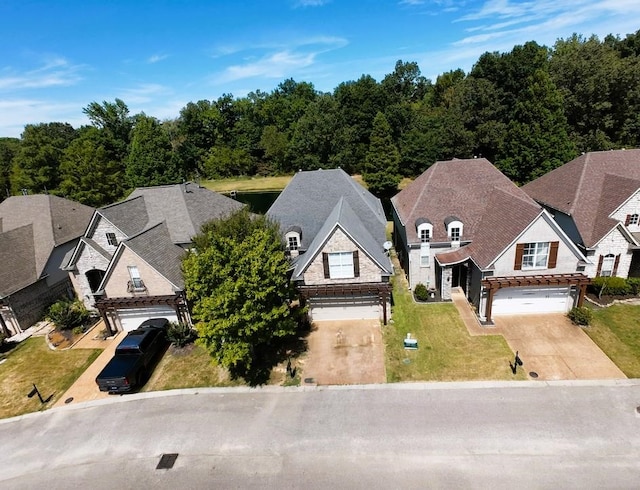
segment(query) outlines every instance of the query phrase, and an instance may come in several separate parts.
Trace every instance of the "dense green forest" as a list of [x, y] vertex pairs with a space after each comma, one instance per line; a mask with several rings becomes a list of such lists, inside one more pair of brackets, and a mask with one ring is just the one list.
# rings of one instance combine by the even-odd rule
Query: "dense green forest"
[[242, 175], [270, 175], [338, 166], [350, 173], [362, 173], [371, 190], [383, 196], [394, 192], [401, 177], [417, 176], [439, 159], [486, 157], [520, 185], [566, 162], [582, 152], [640, 146], [640, 30], [623, 38], [608, 36], [603, 40], [578, 36], [558, 40], [551, 49], [532, 41], [504, 53], [483, 53], [468, 74], [459, 69], [439, 75], [434, 82], [423, 77], [417, 63], [398, 61], [393, 71], [379, 82], [368, 75], [339, 84], [332, 93], [318, 92], [311, 83], [285, 80], [269, 93], [257, 91], [238, 99], [227, 93], [214, 101], [204, 100], [188, 103], [175, 119], [162, 121], [143, 113], [132, 115], [123, 100], [92, 102], [82, 109], [92, 124], [76, 129], [66, 123], [56, 122], [25, 126], [21, 138], [0, 138], [0, 188], [8, 194], [52, 192], [96, 207], [119, 199], [134, 187], [179, 182], [188, 179], [211, 179]]

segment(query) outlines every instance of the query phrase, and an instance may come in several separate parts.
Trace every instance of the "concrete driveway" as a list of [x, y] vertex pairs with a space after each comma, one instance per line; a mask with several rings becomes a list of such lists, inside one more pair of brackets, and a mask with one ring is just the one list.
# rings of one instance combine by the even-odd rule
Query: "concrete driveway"
[[496, 327], [487, 329], [502, 334], [513, 351], [518, 351], [526, 373], [535, 372], [540, 380], [561, 380], [616, 379], [627, 378], [624, 374], [587, 335], [581, 328], [572, 324], [563, 314], [546, 314], [542, 315], [530, 315], [495, 317], [494, 320]]
[[349, 320], [347, 321], [322, 321], [314, 322], [311, 332], [308, 337], [308, 352], [302, 368], [302, 380], [314, 379], [310, 384], [329, 385], [386, 383], [386, 373], [384, 363], [384, 349], [380, 324], [380, 320]]
[[[100, 332], [99, 325], [72, 347], [72, 349], [91, 348], [100, 348], [104, 350], [87, 369], [63, 395], [54, 406], [62, 406], [66, 404], [72, 404], [111, 397], [107, 392], [101, 392], [96, 384], [95, 379], [100, 372], [113, 356], [116, 348], [120, 341], [127, 333], [121, 332], [114, 337], [109, 338], [105, 340], [94, 336], [92, 332]], [[68, 399], [72, 399], [69, 403], [65, 403]]]

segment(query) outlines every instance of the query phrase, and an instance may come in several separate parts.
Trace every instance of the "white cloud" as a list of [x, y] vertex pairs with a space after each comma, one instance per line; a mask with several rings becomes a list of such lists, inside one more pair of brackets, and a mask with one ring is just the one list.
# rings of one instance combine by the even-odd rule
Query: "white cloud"
[[313, 7], [322, 6], [326, 4], [330, 3], [331, 0], [296, 0], [294, 4], [294, 7]]
[[82, 78], [79, 73], [82, 68], [82, 65], [72, 65], [62, 58], [59, 57], [46, 60], [41, 66], [34, 69], [25, 71], [19, 71], [6, 66], [0, 73], [0, 90], [6, 90], [35, 89], [52, 87], [57, 86], [69, 86], [78, 83]]
[[153, 64], [159, 62], [168, 58], [168, 55], [164, 54], [155, 54], [148, 58], [147, 62], [151, 64]]
[[70, 102], [60, 103], [42, 99], [0, 99], [0, 136], [9, 137], [20, 137], [25, 125], [55, 122], [67, 122], [76, 128], [88, 124], [88, 120], [81, 110], [83, 104], [78, 102]]
[[137, 86], [120, 90], [118, 97], [128, 104], [140, 104], [152, 101], [158, 97], [163, 96], [163, 97], [168, 95], [172, 92], [169, 88], [159, 84], [151, 83], [141, 84]]

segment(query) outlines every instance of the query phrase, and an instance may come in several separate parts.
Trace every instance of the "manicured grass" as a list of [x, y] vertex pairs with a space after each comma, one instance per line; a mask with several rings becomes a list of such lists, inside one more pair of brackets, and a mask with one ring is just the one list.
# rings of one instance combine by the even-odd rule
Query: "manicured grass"
[[[507, 363], [513, 358], [513, 354], [503, 337], [498, 335], [482, 336], [470, 336], [453, 303], [416, 304], [407, 289], [402, 273], [396, 263], [397, 274], [394, 278], [394, 292], [393, 323], [383, 328], [386, 350], [387, 382], [418, 381], [450, 381], [527, 379], [522, 369], [514, 377]], [[405, 350], [402, 342], [408, 332], [418, 340], [418, 350]]]
[[585, 328], [585, 332], [616, 365], [624, 372], [627, 377], [634, 378], [640, 377], [640, 306], [619, 304], [606, 308], [598, 309], [593, 311], [593, 320], [591, 326]]
[[[26, 340], [14, 349], [7, 353], [5, 362], [0, 365], [0, 418], [10, 417], [51, 407], [96, 358], [102, 350], [96, 349], [75, 349], [60, 351], [53, 351], [49, 349], [43, 337], [33, 337]], [[33, 389], [33, 383], [36, 384], [42, 396], [45, 400], [51, 397], [49, 401], [42, 406], [37, 396], [28, 399], [27, 394]]]
[[235, 386], [246, 384], [241, 380], [232, 380], [227, 371], [213, 364], [208, 353], [199, 345], [192, 344], [182, 349], [175, 350], [170, 348], [156, 367], [152, 376], [141, 391], [156, 391], [187, 388]]
[[293, 176], [278, 176], [276, 177], [244, 177], [232, 178], [208, 181], [202, 181], [201, 185], [216, 192], [229, 192], [233, 190], [240, 191], [278, 191], [284, 189]]

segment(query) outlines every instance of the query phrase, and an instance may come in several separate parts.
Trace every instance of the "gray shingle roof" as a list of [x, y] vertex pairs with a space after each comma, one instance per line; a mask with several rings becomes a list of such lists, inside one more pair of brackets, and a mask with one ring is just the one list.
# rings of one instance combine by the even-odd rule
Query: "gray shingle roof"
[[383, 248], [382, 243], [375, 239], [363, 223], [351, 208], [345, 198], [341, 197], [310, 245], [306, 253], [298, 257], [292, 277], [293, 280], [300, 279], [306, 268], [322, 249], [334, 230], [339, 227], [346, 233], [380, 266], [384, 273], [391, 275], [392, 271], [391, 263]]
[[[267, 216], [278, 222], [283, 233], [297, 225], [301, 230], [301, 250], [308, 249], [342, 198], [357, 218], [368, 231], [376, 245], [370, 247], [382, 249], [382, 244], [386, 239], [386, 219], [381, 202], [341, 169], [322, 170], [298, 172], [279, 196], [267, 212]], [[370, 254], [374, 255], [375, 251], [371, 249]]]
[[640, 188], [640, 149], [594, 152], [586, 153], [558, 168], [523, 186], [523, 190], [537, 201], [572, 217], [586, 247], [592, 247], [617, 224], [608, 216]]
[[436, 255], [442, 263], [455, 263], [469, 256], [482, 268], [487, 267], [509, 243], [521, 233], [542, 210], [538, 204], [512, 182], [485, 158], [444, 161], [437, 162], [393, 198], [392, 202], [406, 228], [408, 243], [420, 243], [416, 227], [417, 219], [428, 219], [433, 225], [432, 242], [449, 242], [445, 223], [455, 218], [463, 223], [462, 242], [471, 241], [471, 243], [455, 251]]
[[124, 245], [129, 248], [153, 267], [167, 279], [180, 288], [184, 288], [184, 283], [181, 271], [181, 260], [185, 253], [184, 249], [174, 244], [170, 236], [166, 222], [162, 222], [145, 230], [141, 233], [127, 240]]
[[[0, 203], [0, 218], [2, 222], [2, 235], [22, 228], [22, 231], [11, 234], [4, 238], [1, 269], [0, 274], [5, 278], [1, 287], [5, 295], [18, 290], [36, 281], [42, 274], [54, 248], [82, 236], [95, 209], [54, 195], [37, 195], [13, 196]], [[27, 225], [31, 231], [26, 232]]]

